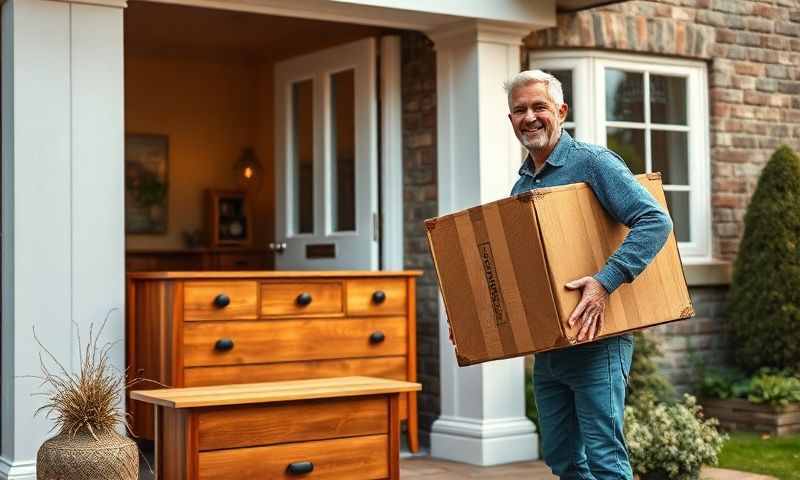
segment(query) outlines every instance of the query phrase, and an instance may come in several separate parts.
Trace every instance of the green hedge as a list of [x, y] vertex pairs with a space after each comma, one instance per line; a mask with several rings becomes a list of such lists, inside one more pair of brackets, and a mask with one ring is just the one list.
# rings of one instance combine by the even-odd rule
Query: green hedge
[[763, 170], [745, 216], [745, 229], [735, 264], [727, 318], [730, 323], [737, 363], [750, 373], [762, 367], [771, 367], [779, 369], [800, 367], [800, 159], [788, 146], [781, 146], [773, 155]]

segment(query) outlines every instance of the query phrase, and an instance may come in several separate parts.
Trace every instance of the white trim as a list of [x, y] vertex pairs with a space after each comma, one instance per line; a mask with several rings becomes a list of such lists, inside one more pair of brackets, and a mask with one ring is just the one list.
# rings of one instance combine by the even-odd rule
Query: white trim
[[534, 427], [530, 421], [511, 418], [477, 421], [473, 418], [442, 416], [435, 421], [435, 428], [431, 435], [431, 456], [435, 458], [446, 458], [450, 460], [484, 466], [503, 464], [538, 458], [538, 438]]
[[36, 480], [36, 461], [13, 462], [4, 457], [0, 457], [0, 480]]
[[127, 8], [127, 0], [50, 0], [64, 3], [81, 4], [96, 6], [103, 6], [115, 8]]
[[[580, 140], [602, 145], [606, 144], [606, 127], [614, 127], [687, 132], [689, 137], [689, 150], [692, 154], [689, 167], [690, 215], [691, 242], [680, 242], [679, 245], [684, 263], [711, 260], [711, 239], [710, 164], [707, 70], [705, 62], [646, 55], [617, 53], [597, 50], [559, 50], [555, 51], [535, 51], [530, 53], [529, 62], [532, 68], [573, 69], [573, 95], [577, 104], [575, 109], [576, 137]], [[635, 122], [605, 121], [605, 68], [616, 68], [644, 73], [647, 80], [648, 72], [673, 76], [684, 76], [687, 80], [687, 126]], [[679, 186], [667, 185], [664, 190], [673, 191], [688, 190]], [[645, 164], [649, 167], [651, 162], [648, 154]], [[645, 88], [650, 85], [646, 81]]]
[[382, 250], [382, 269], [387, 270], [402, 270], [404, 266], [403, 189], [402, 123], [401, 40], [399, 36], [394, 35], [381, 37], [381, 92], [381, 170], [382, 176], [381, 180]]
[[325, 0], [142, 0], [150, 2], [255, 13], [287, 17], [313, 19], [318, 20], [389, 27], [393, 28], [419, 30], [426, 30], [434, 28], [442, 24], [454, 21], [453, 17], [448, 16], [359, 5], [353, 5]]

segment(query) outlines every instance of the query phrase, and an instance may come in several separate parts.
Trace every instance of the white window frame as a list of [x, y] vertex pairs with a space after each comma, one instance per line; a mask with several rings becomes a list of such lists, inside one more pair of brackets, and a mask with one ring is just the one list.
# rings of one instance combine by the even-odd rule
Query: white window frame
[[[704, 62], [661, 57], [587, 50], [530, 51], [529, 64], [531, 69], [554, 70], [572, 70], [575, 132], [575, 137], [579, 140], [606, 146], [605, 89], [605, 68], [611, 68], [623, 70], [685, 77], [687, 81], [687, 109], [689, 168], [689, 205], [691, 242], [678, 242], [684, 264], [711, 262], [711, 237], [710, 171], [708, 93], [706, 64]], [[651, 164], [649, 142], [646, 146], [646, 163], [648, 170]], [[665, 190], [687, 190], [679, 187], [665, 187]], [[647, 117], [643, 123], [651, 125]], [[650, 85], [645, 81], [645, 89]]]

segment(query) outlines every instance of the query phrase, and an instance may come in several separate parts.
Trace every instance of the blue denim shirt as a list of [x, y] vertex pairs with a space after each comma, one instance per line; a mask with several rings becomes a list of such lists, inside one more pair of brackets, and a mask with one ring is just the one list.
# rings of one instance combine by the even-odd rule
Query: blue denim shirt
[[605, 210], [617, 221], [628, 226], [630, 230], [622, 244], [609, 258], [601, 271], [594, 275], [610, 294], [624, 282], [631, 282], [642, 272], [664, 245], [672, 228], [672, 222], [651, 194], [637, 182], [623, 160], [615, 153], [603, 147], [575, 140], [563, 129], [559, 141], [538, 173], [534, 174], [534, 166], [529, 155], [518, 172], [520, 177], [512, 189], [512, 195], [534, 189], [580, 182], [586, 182], [592, 189]]

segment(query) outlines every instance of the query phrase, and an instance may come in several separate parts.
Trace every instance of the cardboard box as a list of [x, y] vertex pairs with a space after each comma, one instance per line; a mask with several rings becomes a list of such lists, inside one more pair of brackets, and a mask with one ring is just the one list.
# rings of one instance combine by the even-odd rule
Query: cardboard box
[[[614, 221], [602, 207], [587, 184], [580, 183], [529, 191], [519, 195], [426, 221], [427, 236], [455, 343], [458, 363], [462, 366], [575, 345], [579, 325], [569, 329], [566, 321], [581, 298], [580, 290], [569, 290], [564, 286], [569, 281], [596, 274], [625, 238], [628, 228]], [[595, 339], [694, 316], [675, 237], [671, 233], [665, 245], [652, 262], [631, 284], [624, 284], [610, 295], [603, 327]], [[667, 212], [660, 173], [636, 176]]]

